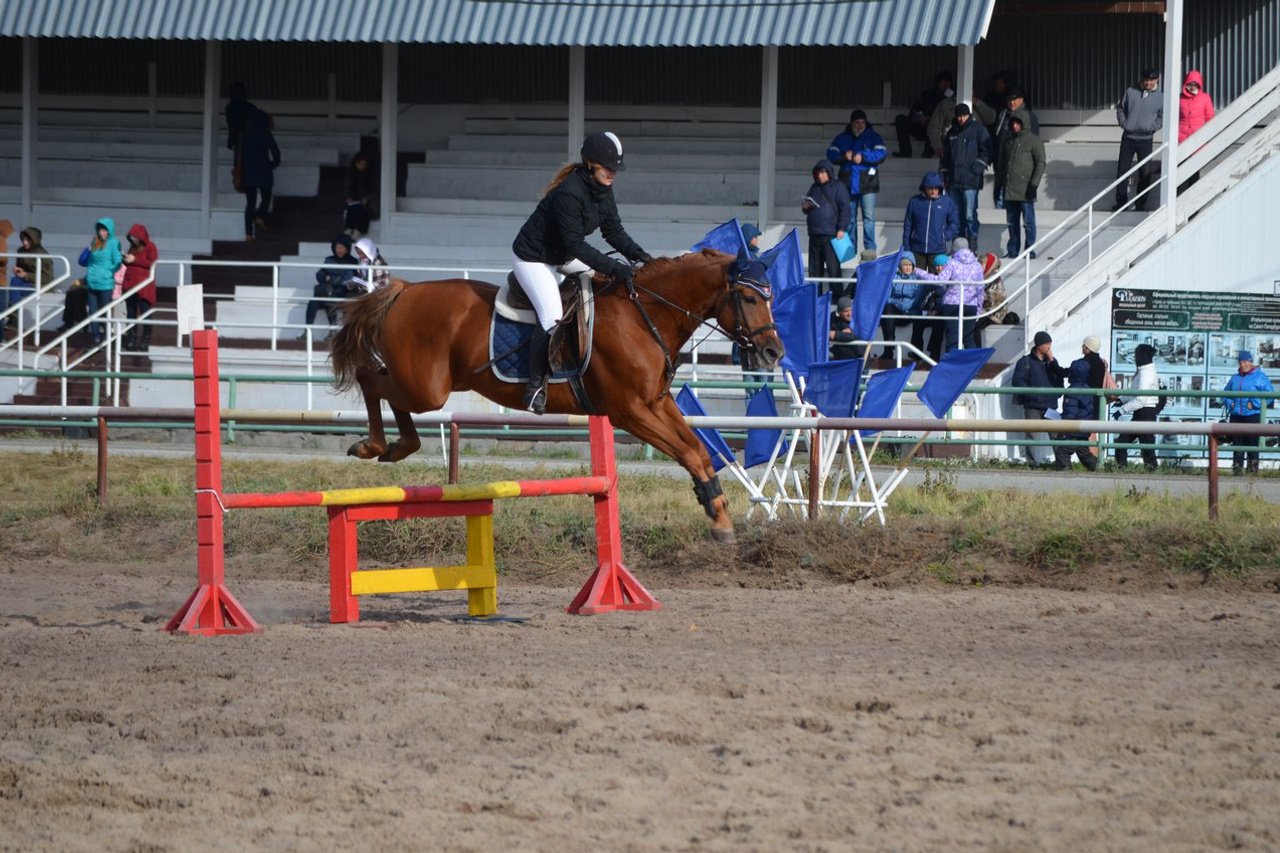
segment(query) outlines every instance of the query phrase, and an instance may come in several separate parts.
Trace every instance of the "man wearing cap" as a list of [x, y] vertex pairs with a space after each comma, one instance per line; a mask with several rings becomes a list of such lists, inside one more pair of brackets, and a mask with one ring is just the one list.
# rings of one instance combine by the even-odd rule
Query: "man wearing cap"
[[851, 201], [851, 218], [849, 231], [853, 244], [857, 247], [856, 224], [859, 210], [862, 216], [864, 250], [877, 250], [875, 209], [877, 194], [880, 188], [879, 169], [888, 152], [881, 136], [869, 123], [865, 112], [859, 108], [851, 111], [849, 125], [833, 139], [827, 153], [827, 159], [837, 166], [839, 179], [848, 187]]
[[[1024, 111], [1029, 119], [1031, 132], [1039, 137], [1039, 127], [1038, 116], [1027, 101], [1025, 93], [1021, 88], [1010, 86], [1005, 92], [1005, 107], [999, 113], [993, 124], [987, 127], [992, 140], [992, 165], [998, 175], [1002, 169], [1001, 158], [1004, 150], [1014, 134], [1010, 122], [1013, 114], [1019, 111]], [[998, 183], [992, 190], [996, 209], [1003, 209], [1003, 187]]]
[[925, 158], [935, 156], [932, 146], [928, 144], [927, 128], [934, 111], [943, 100], [954, 96], [954, 75], [949, 71], [941, 71], [936, 75], [934, 87], [922, 93], [907, 115], [896, 115], [895, 122], [899, 150], [893, 154], [896, 158], [910, 158], [912, 154], [912, 138], [924, 141], [926, 145], [923, 154]]
[[[1005, 257], [1016, 258], [1024, 247], [1031, 250], [1038, 238], [1035, 208], [1039, 187], [1047, 165], [1043, 141], [1031, 130], [1029, 116], [1024, 110], [1018, 110], [1010, 118], [1011, 135], [1002, 151], [996, 175], [996, 182], [1004, 202], [1008, 235]], [[1033, 259], [1037, 256], [1033, 249], [1029, 255]]]
[[[1052, 338], [1046, 331], [1040, 331], [1035, 334], [1032, 349], [1015, 364], [1012, 382], [1013, 387], [1024, 388], [1061, 388], [1066, 372], [1052, 355]], [[1042, 392], [1015, 395], [1012, 402], [1023, 407], [1023, 417], [1028, 420], [1043, 420], [1047, 410], [1057, 410], [1060, 395]], [[1052, 452], [1041, 447], [1029, 445], [1025, 447], [1026, 459], [1031, 468], [1040, 468], [1039, 456]], [[1048, 433], [1027, 433], [1028, 440], [1048, 440]]]
[[[1129, 171], [1136, 159], [1140, 161], [1152, 154], [1154, 134], [1163, 127], [1163, 99], [1158, 90], [1160, 73], [1155, 68], [1146, 68], [1138, 86], [1128, 88], [1116, 106], [1117, 123], [1123, 129], [1117, 168], [1117, 178]], [[1134, 210], [1144, 211], [1151, 193], [1143, 194], [1151, 185], [1155, 172], [1155, 164], [1149, 161], [1137, 171], [1137, 198], [1134, 203]], [[1114, 212], [1126, 207], [1129, 197], [1129, 180], [1125, 179], [1116, 188], [1115, 204], [1110, 208]]]
[[962, 103], [956, 106], [953, 122], [942, 142], [941, 172], [949, 194], [958, 210], [962, 236], [966, 238], [971, 249], [976, 252], [978, 248], [979, 220], [977, 211], [979, 194], [983, 186], [985, 172], [992, 158], [991, 138], [986, 128], [972, 117], [969, 104]]
[[[1260, 367], [1254, 364], [1252, 351], [1243, 350], [1238, 353], [1238, 371], [1226, 384], [1224, 391], [1250, 391], [1270, 393], [1274, 390], [1272, 384]], [[1260, 423], [1264, 403], [1261, 398], [1234, 397], [1224, 399], [1224, 405], [1230, 423]], [[1234, 452], [1233, 456], [1232, 473], [1238, 476], [1244, 473], [1244, 452]], [[1244, 437], [1232, 437], [1230, 444], [1257, 447], [1259, 443], [1259, 436]], [[1247, 453], [1248, 474], [1257, 474], [1259, 466], [1259, 454], [1255, 451]]]
[[848, 297], [842, 297], [837, 300], [835, 312], [831, 315], [830, 322], [829, 340], [831, 341], [830, 356], [832, 360], [852, 359], [859, 355], [851, 345], [856, 339], [851, 328], [852, 323], [853, 303], [852, 299]]

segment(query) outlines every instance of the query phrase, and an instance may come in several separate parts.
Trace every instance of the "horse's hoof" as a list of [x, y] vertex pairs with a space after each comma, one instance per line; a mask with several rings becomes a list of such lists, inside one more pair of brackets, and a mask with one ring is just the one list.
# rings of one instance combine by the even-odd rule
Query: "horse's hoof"
[[372, 448], [367, 441], [359, 441], [350, 446], [347, 451], [347, 455], [362, 459], [370, 459], [378, 456], [378, 452]]
[[723, 529], [711, 528], [711, 536], [717, 542], [721, 544], [736, 544], [736, 534], [733, 528]]

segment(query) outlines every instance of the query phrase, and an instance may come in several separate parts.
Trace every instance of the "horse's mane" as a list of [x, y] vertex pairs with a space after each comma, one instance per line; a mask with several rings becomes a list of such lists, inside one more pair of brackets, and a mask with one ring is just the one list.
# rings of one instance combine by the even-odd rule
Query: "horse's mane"
[[642, 285], [651, 285], [661, 278], [687, 267], [702, 267], [723, 263], [732, 256], [713, 249], [704, 249], [699, 252], [688, 253], [676, 258], [663, 257], [654, 259], [639, 269], [635, 275], [635, 281]]

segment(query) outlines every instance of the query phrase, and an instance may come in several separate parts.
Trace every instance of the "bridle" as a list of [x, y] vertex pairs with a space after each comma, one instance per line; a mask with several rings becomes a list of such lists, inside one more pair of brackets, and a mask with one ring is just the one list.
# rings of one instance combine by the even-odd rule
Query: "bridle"
[[695, 323], [695, 327], [704, 325], [709, 327], [709, 331], [719, 331], [737, 344], [742, 351], [754, 353], [761, 349], [755, 338], [777, 328], [774, 322], [752, 329], [745, 324], [744, 290], [751, 289], [768, 303], [772, 298], [772, 286], [768, 281], [749, 277], [744, 271], [734, 271], [728, 278], [728, 286], [712, 313], [712, 317], [718, 318], [727, 301], [732, 298], [735, 324], [732, 332], [721, 325], [717, 319], [711, 320], [697, 315], [652, 290], [638, 285], [632, 279], [625, 280], [629, 298], [639, 311], [651, 334], [662, 350], [666, 367], [664, 391], [668, 391], [674, 379], [678, 366], [669, 349], [639, 298], [639, 293], [643, 292], [656, 301], [684, 315]]

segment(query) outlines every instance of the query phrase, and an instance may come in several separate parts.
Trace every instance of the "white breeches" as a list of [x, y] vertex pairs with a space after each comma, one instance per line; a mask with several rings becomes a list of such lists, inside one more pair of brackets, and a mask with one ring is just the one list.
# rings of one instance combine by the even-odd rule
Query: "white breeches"
[[[559, 293], [559, 277], [554, 266], [538, 262], [527, 262], [513, 256], [513, 270], [517, 279], [534, 307], [540, 326], [548, 333], [564, 315]], [[589, 269], [587, 265], [574, 258], [559, 268], [569, 275], [576, 275]]]

